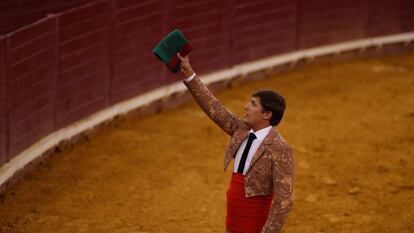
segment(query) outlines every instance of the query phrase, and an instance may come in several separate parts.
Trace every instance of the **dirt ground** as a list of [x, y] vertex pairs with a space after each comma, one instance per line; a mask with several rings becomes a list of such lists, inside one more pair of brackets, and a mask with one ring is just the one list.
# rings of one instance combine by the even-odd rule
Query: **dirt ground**
[[[294, 149], [296, 171], [295, 204], [283, 228], [283, 233], [372, 233], [413, 233], [414, 227], [414, 54], [377, 59], [361, 60], [324, 65], [310, 65], [274, 76], [265, 80], [247, 83], [217, 93], [217, 97], [233, 112], [242, 115], [244, 105], [254, 90], [261, 88], [273, 88], [287, 98], [285, 117], [278, 128]], [[54, 155], [0, 198], [0, 232], [130, 232], [161, 232], [200, 233], [223, 232], [225, 224], [225, 193], [230, 179], [231, 169], [224, 173], [222, 169], [223, 157], [229, 138], [205, 116], [193, 100], [180, 107], [151, 116], [140, 117], [132, 116], [118, 120], [98, 131], [93, 137]]]

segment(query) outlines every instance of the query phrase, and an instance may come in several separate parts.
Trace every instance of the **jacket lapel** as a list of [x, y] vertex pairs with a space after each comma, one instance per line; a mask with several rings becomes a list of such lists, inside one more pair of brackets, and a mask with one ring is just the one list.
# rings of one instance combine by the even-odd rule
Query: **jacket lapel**
[[236, 153], [239, 147], [243, 141], [247, 136], [250, 130], [251, 129], [241, 129], [237, 131], [236, 131], [234, 136], [232, 138], [227, 151], [225, 155], [224, 168], [224, 170], [225, 172], [231, 160], [234, 159]]
[[239, 131], [238, 135], [235, 135], [234, 140], [234, 142], [233, 142], [229, 152], [232, 159], [233, 158], [234, 158], [237, 151], [241, 144], [248, 135], [249, 131], [250, 130], [244, 130], [244, 129]]
[[248, 173], [250, 169], [256, 161], [260, 158], [263, 153], [272, 143], [277, 134], [276, 129], [274, 125], [268, 134], [264, 139], [257, 150], [253, 156], [252, 160], [247, 171], [246, 170], [246, 174]]

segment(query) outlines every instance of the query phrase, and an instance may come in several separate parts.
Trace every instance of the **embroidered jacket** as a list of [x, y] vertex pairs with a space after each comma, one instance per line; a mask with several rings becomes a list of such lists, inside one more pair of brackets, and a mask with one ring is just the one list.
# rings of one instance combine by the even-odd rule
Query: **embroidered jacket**
[[[262, 230], [262, 233], [279, 233], [286, 218], [294, 203], [294, 158], [291, 148], [274, 126], [259, 147], [253, 157], [244, 179], [245, 184], [244, 188], [246, 197], [265, 195], [270, 195], [273, 191], [274, 198], [267, 220]], [[224, 131], [231, 136], [230, 143], [224, 155], [224, 171], [226, 171], [229, 164], [234, 157], [239, 147], [243, 141], [248, 135], [250, 128], [244, 121], [224, 107], [221, 103], [200, 80], [197, 75], [194, 79], [189, 82], [183, 82], [198, 104], [207, 115], [211, 119]]]

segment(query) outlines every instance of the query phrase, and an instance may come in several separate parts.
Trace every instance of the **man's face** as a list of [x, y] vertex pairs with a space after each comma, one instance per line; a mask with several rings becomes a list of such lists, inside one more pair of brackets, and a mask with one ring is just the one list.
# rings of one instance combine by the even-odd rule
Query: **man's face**
[[252, 127], [253, 126], [258, 125], [270, 119], [269, 114], [269, 112], [262, 112], [263, 108], [260, 103], [260, 98], [258, 97], [251, 97], [249, 102], [247, 103], [245, 107], [245, 111], [244, 122], [247, 124]]

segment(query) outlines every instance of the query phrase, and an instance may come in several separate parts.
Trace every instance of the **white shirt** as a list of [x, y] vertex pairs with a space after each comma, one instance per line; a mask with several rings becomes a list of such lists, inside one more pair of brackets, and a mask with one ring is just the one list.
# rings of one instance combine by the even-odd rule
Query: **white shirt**
[[[267, 127], [254, 132], [251, 128], [249, 133], [251, 132], [255, 134], [257, 138], [253, 141], [248, 154], [245, 164], [243, 172], [243, 175], [245, 175], [247, 170], [249, 167], [253, 157], [255, 153], [264, 139], [268, 134], [272, 128], [271, 124], [270, 126]], [[247, 143], [248, 137], [245, 137], [247, 138], [243, 141], [238, 149], [235, 159], [233, 171], [237, 173], [238, 168], [240, 161], [242, 155]]]

